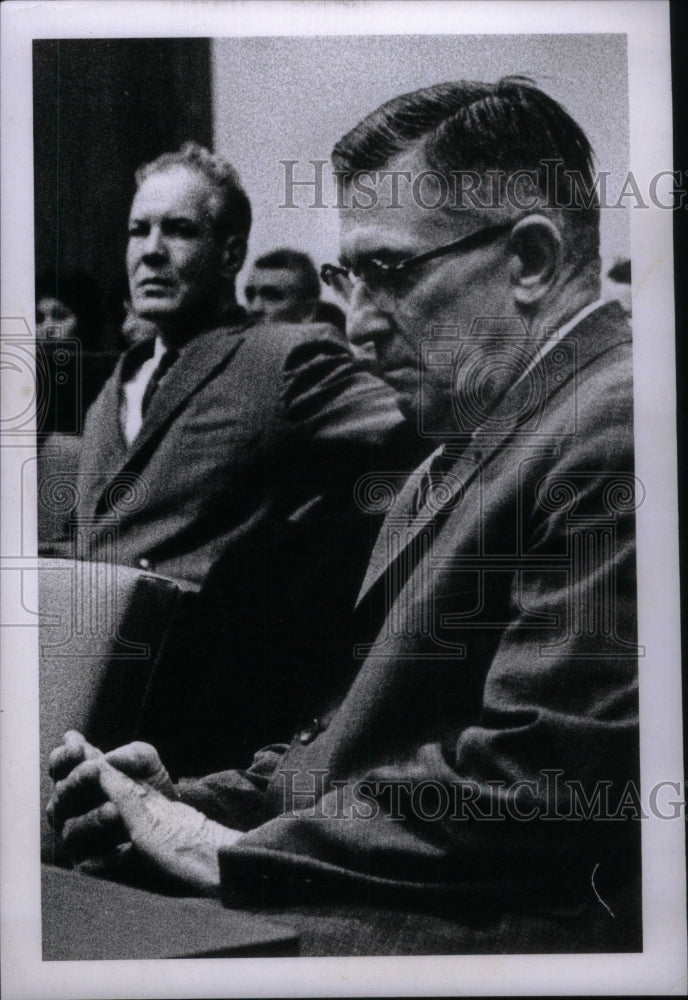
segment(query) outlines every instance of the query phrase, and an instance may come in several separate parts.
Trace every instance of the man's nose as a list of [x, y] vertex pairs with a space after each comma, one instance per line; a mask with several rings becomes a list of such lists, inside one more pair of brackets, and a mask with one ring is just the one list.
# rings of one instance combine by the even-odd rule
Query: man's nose
[[265, 310], [265, 303], [263, 297], [259, 294], [254, 294], [253, 296], [247, 299], [247, 307], [251, 314], [255, 316], [262, 316]]
[[374, 353], [377, 343], [391, 334], [391, 320], [379, 307], [363, 283], [359, 282], [355, 285], [349, 302], [346, 315], [346, 331], [347, 337], [354, 349], [368, 356]]
[[164, 256], [166, 251], [166, 244], [161, 230], [158, 226], [153, 226], [145, 238], [142, 249], [142, 254], [143, 258]]

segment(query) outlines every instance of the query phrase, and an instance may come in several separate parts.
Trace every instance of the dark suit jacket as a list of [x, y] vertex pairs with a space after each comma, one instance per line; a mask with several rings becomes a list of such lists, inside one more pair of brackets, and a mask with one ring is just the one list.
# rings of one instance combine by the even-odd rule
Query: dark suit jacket
[[139, 720], [137, 736], [158, 745], [174, 774], [204, 774], [224, 766], [247, 766], [257, 745], [288, 738], [337, 680], [349, 643], [350, 616], [380, 520], [362, 513], [353, 500], [354, 480], [371, 469], [408, 462], [407, 431], [391, 389], [354, 360], [345, 341], [328, 326], [250, 325], [245, 322], [233, 327], [208, 330], [189, 342], [154, 396], [139, 435], [128, 449], [121, 435], [119, 417], [124, 358], [88, 415], [78, 476], [81, 557], [136, 566], [203, 586], [195, 601], [187, 596], [161, 651]]
[[87, 415], [79, 473], [80, 496], [76, 514], [83, 531], [83, 555], [93, 560], [106, 559], [201, 584], [218, 557], [264, 522], [292, 517], [324, 489], [333, 489], [355, 476], [388, 445], [403, 423], [390, 390], [356, 363], [342, 340], [325, 326], [268, 325], [251, 327], [240, 315], [238, 325], [208, 330], [194, 337], [185, 347], [153, 399], [137, 439], [128, 447], [121, 433], [119, 417], [124, 357]]
[[338, 709], [305, 728], [288, 747], [271, 747], [258, 754], [248, 772], [227, 772], [179, 785], [184, 798], [208, 814], [248, 832], [220, 857], [228, 900], [237, 886], [258, 888], [269, 901], [286, 892], [302, 900], [326, 887], [326, 897], [357, 890], [365, 901], [387, 896], [405, 904], [512, 908], [589, 906], [611, 923], [596, 895], [627, 880], [635, 862], [635, 825], [617, 810], [627, 782], [638, 779], [637, 676], [631, 352], [630, 329], [615, 303], [588, 315], [538, 366], [536, 384], [525, 379], [504, 396], [490, 417], [462, 447], [434, 496], [415, 519], [410, 511], [423, 470], [412, 477], [389, 513], [373, 554], [357, 607], [358, 625], [373, 635], [372, 643], [358, 650], [362, 663]]

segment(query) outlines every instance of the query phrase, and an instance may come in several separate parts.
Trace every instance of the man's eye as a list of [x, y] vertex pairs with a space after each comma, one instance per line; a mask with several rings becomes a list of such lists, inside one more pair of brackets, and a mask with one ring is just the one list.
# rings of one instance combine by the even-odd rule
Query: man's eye
[[145, 235], [145, 227], [140, 224], [130, 224], [128, 228], [128, 237], [134, 237], [141, 236]]
[[196, 228], [190, 223], [180, 220], [170, 223], [165, 229], [166, 233], [171, 236], [176, 236], [186, 238], [196, 235]]
[[359, 265], [361, 276], [366, 284], [373, 286], [378, 285], [383, 285], [388, 287], [400, 285], [403, 281], [404, 275], [404, 270], [397, 271], [393, 264], [383, 261], [374, 259], [363, 262]]

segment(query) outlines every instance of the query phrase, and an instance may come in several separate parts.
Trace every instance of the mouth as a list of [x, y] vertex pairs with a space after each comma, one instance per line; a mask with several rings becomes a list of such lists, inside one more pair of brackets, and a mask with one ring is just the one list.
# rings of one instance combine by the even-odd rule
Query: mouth
[[164, 291], [172, 288], [173, 284], [170, 280], [159, 277], [147, 277], [138, 281], [136, 285], [137, 290], [148, 291]]

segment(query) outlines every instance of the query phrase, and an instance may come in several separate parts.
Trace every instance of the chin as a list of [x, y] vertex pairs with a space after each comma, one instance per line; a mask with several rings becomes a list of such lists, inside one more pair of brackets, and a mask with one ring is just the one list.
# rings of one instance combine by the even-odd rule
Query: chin
[[142, 319], [156, 323], [173, 315], [176, 311], [173, 306], [160, 303], [145, 302], [139, 308], [138, 304], [135, 308], [136, 315]]

